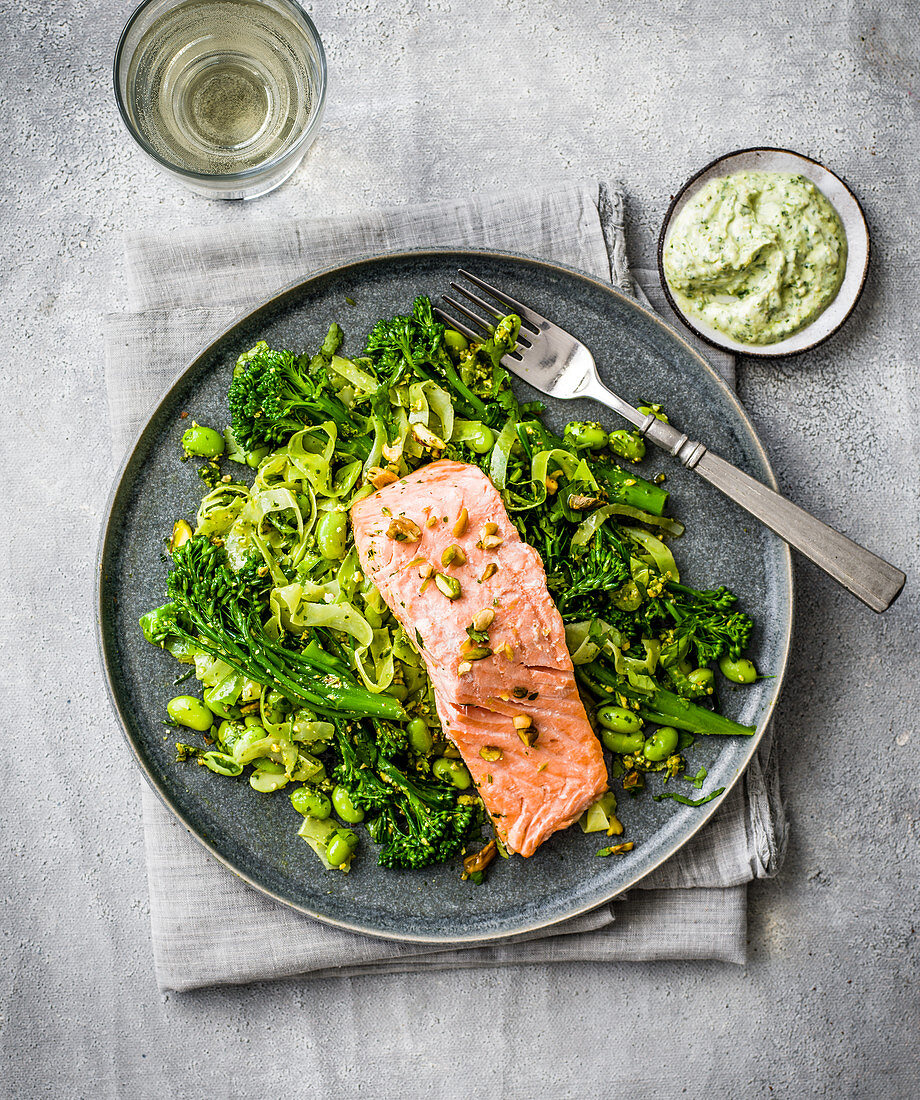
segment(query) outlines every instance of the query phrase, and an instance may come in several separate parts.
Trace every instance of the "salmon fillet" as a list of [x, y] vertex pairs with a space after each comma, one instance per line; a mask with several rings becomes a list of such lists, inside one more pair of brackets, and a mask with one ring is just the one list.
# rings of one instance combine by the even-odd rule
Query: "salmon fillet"
[[[551, 599], [539, 554], [522, 541], [495, 487], [476, 466], [440, 459], [356, 503], [350, 512], [361, 565], [422, 655], [434, 686], [437, 709], [445, 733], [459, 749], [503, 843], [512, 851], [529, 857], [551, 834], [572, 824], [608, 786], [602, 750], [591, 728], [577, 690], [561, 618]], [[485, 646], [493, 652], [482, 660], [470, 660], [465, 652], [474, 644], [466, 633], [478, 611], [494, 611]], [[451, 600], [432, 579], [423, 581], [429, 566], [460, 584], [459, 596]], [[514, 725], [529, 717], [531, 744], [526, 744]], [[448, 547], [460, 548], [451, 564], [441, 564]], [[464, 531], [456, 526], [464, 507], [469, 517]]]

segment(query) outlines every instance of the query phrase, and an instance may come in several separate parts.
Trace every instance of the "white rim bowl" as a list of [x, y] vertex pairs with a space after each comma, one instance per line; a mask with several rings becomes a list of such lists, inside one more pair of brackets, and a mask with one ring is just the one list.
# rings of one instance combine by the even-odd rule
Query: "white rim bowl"
[[[789, 150], [769, 148], [752, 148], [727, 154], [710, 163], [688, 181], [673, 198], [665, 217], [658, 242], [658, 263], [660, 279], [665, 296], [676, 314], [689, 329], [706, 342], [720, 349], [749, 357], [774, 358], [801, 354], [821, 344], [840, 328], [855, 308], [864, 287], [868, 270], [870, 251], [869, 231], [861, 205], [855, 195], [841, 178], [814, 160]], [[814, 183], [833, 205], [840, 218], [847, 240], [847, 264], [843, 281], [836, 296], [816, 318], [794, 334], [772, 344], [756, 345], [736, 341], [695, 316], [689, 317], [675, 299], [668, 285], [664, 270], [664, 252], [676, 219], [691, 199], [712, 180], [743, 171], [799, 173]]]

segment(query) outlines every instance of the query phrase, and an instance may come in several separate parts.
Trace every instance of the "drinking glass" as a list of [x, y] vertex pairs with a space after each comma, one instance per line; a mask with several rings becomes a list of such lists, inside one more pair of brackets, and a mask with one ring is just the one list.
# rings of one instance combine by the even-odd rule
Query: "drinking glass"
[[313, 22], [294, 0], [145, 0], [129, 19], [117, 46], [114, 67], [116, 101], [126, 126], [141, 148], [160, 166], [195, 192], [210, 198], [249, 199], [269, 193], [291, 175], [316, 137], [324, 112], [327, 76], [324, 50]]

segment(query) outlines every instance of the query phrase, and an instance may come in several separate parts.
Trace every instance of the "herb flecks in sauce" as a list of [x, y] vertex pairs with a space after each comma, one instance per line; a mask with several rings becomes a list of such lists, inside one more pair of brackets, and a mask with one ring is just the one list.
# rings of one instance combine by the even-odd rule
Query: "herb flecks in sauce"
[[774, 343], [795, 333], [816, 318], [836, 296], [845, 272], [847, 248], [844, 230], [833, 206], [817, 187], [802, 175], [768, 172], [743, 172], [712, 180], [683, 209], [676, 220], [665, 249], [664, 262], [665, 275], [674, 298], [690, 319], [698, 319], [739, 342], [760, 345]]

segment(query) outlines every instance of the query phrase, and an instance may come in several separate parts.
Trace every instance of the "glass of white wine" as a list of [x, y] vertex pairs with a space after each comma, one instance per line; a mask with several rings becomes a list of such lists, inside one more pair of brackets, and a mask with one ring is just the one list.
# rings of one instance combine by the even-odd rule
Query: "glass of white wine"
[[322, 120], [326, 91], [326, 57], [314, 23], [294, 0], [145, 0], [129, 19], [117, 47], [114, 69], [116, 101], [129, 132], [153, 160], [196, 192], [210, 198], [251, 199], [268, 193], [290, 177], [314, 139]]

